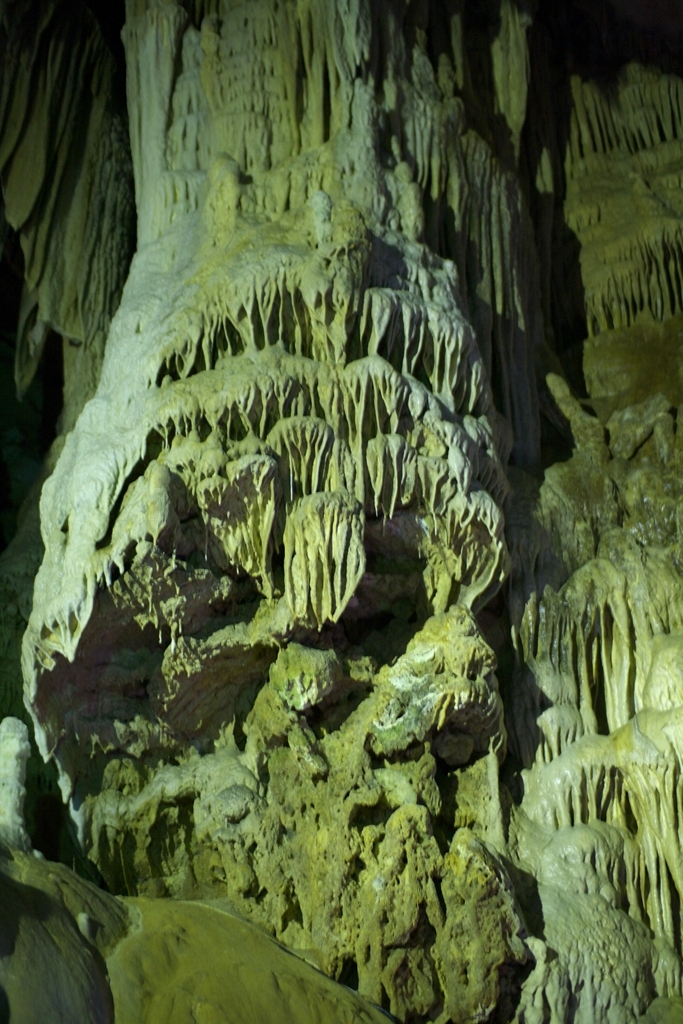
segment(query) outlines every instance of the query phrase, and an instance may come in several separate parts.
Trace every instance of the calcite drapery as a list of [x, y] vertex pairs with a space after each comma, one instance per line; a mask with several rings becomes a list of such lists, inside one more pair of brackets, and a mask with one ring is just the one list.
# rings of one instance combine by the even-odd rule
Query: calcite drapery
[[[683, 698], [680, 683], [682, 585], [679, 556], [680, 426], [676, 430], [667, 399], [660, 394], [611, 416], [608, 432], [571, 397], [563, 381], [548, 381], [571, 424], [577, 447], [571, 459], [548, 470], [535, 506], [538, 534], [534, 571], [528, 550], [519, 555], [527, 576], [515, 572], [517, 665], [508, 711], [511, 741], [523, 766], [524, 796], [512, 819], [510, 838], [514, 859], [537, 879], [547, 944], [558, 953], [552, 997], [545, 977], [546, 998], [556, 1014], [564, 1015], [573, 1000], [575, 1020], [589, 1022], [599, 1013], [620, 1021], [634, 1021], [655, 997], [680, 997], [682, 979], [679, 898], [683, 881], [680, 872], [680, 714]], [[587, 939], [597, 928], [604, 938], [596, 945]], [[618, 966], [627, 957], [629, 969]]]
[[[494, 407], [488, 373], [515, 430], [517, 459], [534, 461], [538, 444], [533, 367], [540, 327], [519, 185], [467, 126], [448, 56], [432, 66], [424, 32], [405, 11], [317, 0], [306, 4], [260, 2], [189, 10], [177, 4], [129, 3], [124, 35], [139, 244], [110, 334], [98, 392], [84, 409], [41, 496], [45, 551], [24, 646], [26, 698], [43, 756], [54, 758], [85, 849], [116, 892], [229, 898], [239, 912], [408, 1021], [424, 1014], [445, 1021], [513, 1005], [530, 957], [503, 860], [482, 837], [456, 825], [436, 778], [483, 756], [492, 786], [506, 742], [492, 654], [478, 633], [474, 614], [498, 589], [508, 568], [502, 516], [510, 429]], [[486, 203], [500, 223], [497, 239], [489, 240]], [[464, 922], [477, 919], [465, 950], [459, 942]], [[454, 230], [446, 239], [435, 214], [440, 207]], [[507, 104], [515, 132], [520, 115]]]
[[[70, 436], [41, 500], [45, 555], [24, 648], [26, 695], [43, 753], [56, 761], [83, 847], [115, 891], [176, 899], [137, 907], [141, 927], [164, 947], [168, 910], [188, 933], [217, 923], [185, 899], [220, 897], [256, 924], [405, 1020], [632, 1021], [653, 1001], [650, 1018], [673, 1007], [680, 992], [679, 848], [680, 572], [677, 392], [665, 353], [676, 352], [680, 275], [676, 218], [680, 82], [631, 63], [612, 90], [574, 78], [565, 198], [559, 126], [539, 68], [529, 83], [526, 45], [533, 13], [524, 3], [375, 5], [365, 2], [130, 3], [124, 32], [139, 242], [97, 390]], [[546, 415], [576, 443], [572, 459], [549, 469], [541, 489], [515, 467], [510, 501], [506, 471], [511, 425], [517, 466], [538, 460], [535, 364], [556, 366], [551, 343], [553, 222], [564, 200], [565, 226], [577, 233], [588, 316], [587, 381], [599, 420], [581, 408], [557, 376], [541, 391]], [[505, 723], [493, 653], [478, 630], [483, 623], [505, 671], [504, 604], [512, 619], [515, 669], [507, 683]], [[643, 338], [661, 341], [656, 387], [642, 379], [648, 357], [608, 366], [612, 352], [630, 356]], [[91, 279], [99, 311], [111, 312], [126, 259]], [[120, 978], [144, 957], [131, 934], [111, 968]], [[631, 190], [629, 234], [621, 234], [626, 179]], [[92, 192], [126, 200], [125, 180]], [[489, 604], [512, 565], [509, 591]], [[546, 265], [538, 273], [533, 230]], [[511, 561], [502, 532], [505, 502]]]
[[18, 394], [24, 394], [35, 372], [50, 328], [69, 339], [65, 347], [65, 430], [71, 429], [81, 408], [96, 388], [111, 319], [118, 305], [134, 245], [134, 210], [132, 200], [132, 171], [124, 116], [117, 103], [114, 61], [93, 17], [84, 4], [22, 2], [2, 5], [3, 60], [0, 75], [0, 173], [5, 220], [19, 235], [24, 261], [24, 284], [16, 349], [15, 376]]

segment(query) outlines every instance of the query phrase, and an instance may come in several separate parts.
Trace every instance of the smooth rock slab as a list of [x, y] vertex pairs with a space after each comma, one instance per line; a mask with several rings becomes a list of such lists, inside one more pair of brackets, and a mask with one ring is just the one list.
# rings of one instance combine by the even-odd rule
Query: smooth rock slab
[[286, 950], [250, 924], [222, 910], [202, 904], [167, 900], [134, 899], [126, 901], [136, 922], [107, 962], [116, 1011], [116, 1024], [313, 1024], [386, 1024], [387, 1016]]
[[0, 1021], [15, 1024], [291, 1024], [379, 1024], [387, 1015], [290, 952], [249, 923], [217, 907], [168, 899], [121, 899], [100, 890], [65, 867], [0, 845]]

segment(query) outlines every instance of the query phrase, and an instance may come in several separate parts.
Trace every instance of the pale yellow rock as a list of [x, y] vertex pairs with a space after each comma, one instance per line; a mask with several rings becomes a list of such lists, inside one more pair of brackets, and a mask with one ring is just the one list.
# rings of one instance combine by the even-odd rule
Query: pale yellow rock
[[243, 1024], [249, 1020], [265, 1024], [322, 1024], [357, 1021], [367, 1024], [379, 1024], [387, 1018], [353, 992], [341, 987], [240, 918], [213, 907], [179, 901], [137, 899], [125, 902], [131, 916], [130, 930], [106, 960], [117, 1024]]
[[573, 109], [566, 157], [567, 193], [565, 204], [566, 221], [581, 241], [581, 271], [584, 287], [589, 336], [652, 320], [661, 321], [681, 312], [680, 219], [680, 184], [683, 167], [680, 118], [683, 83], [680, 79], [634, 63], [622, 68], [614, 91], [604, 90], [596, 83], [572, 77]]
[[679, 997], [673, 997], [669, 999], [665, 998], [659, 998], [653, 1001], [647, 1011], [639, 1020], [644, 1024], [676, 1024], [683, 1019], [683, 1000]]
[[[546, 378], [547, 385], [558, 407], [569, 422], [571, 428], [575, 446], [577, 452], [586, 454], [599, 465], [605, 462], [608, 456], [606, 448], [604, 428], [598, 419], [583, 410], [578, 402], [571, 393], [570, 388], [564, 380], [556, 374], [550, 373]], [[629, 450], [628, 455], [633, 453]]]
[[[506, 742], [491, 653], [478, 635], [473, 617], [462, 608], [428, 622], [396, 665], [377, 674], [351, 661], [342, 666], [335, 654], [291, 644], [282, 651], [244, 723], [245, 747], [241, 752], [230, 732], [216, 744], [216, 753], [189, 757], [183, 764], [141, 771], [132, 760], [110, 761], [101, 794], [87, 801], [85, 833], [95, 838], [90, 854], [115, 890], [135, 885], [139, 893], [228, 898], [240, 913], [307, 957], [313, 957], [332, 977], [358, 977], [359, 992], [375, 1002], [387, 991], [394, 1014], [430, 1013], [442, 998], [449, 1000], [443, 1022], [485, 1000], [490, 1005], [512, 997], [516, 984], [507, 977], [528, 958], [505, 872], [485, 842], [503, 842], [496, 772]], [[442, 804], [430, 739], [455, 764], [483, 750], [489, 802], [478, 810], [478, 838], [461, 826], [445, 859], [431, 831], [441, 824]], [[463, 991], [458, 965], [481, 959], [482, 966]], [[462, 950], [460, 935], [472, 913], [481, 921]], [[301, 712], [311, 711], [324, 726], [313, 729]]]
[[25, 828], [23, 812], [25, 796], [26, 762], [30, 753], [27, 726], [16, 718], [6, 717], [0, 721], [0, 840], [21, 850], [30, 850], [31, 844]]
[[[128, 2], [124, 41], [139, 247], [111, 330], [99, 387], [70, 434], [40, 502], [45, 553], [24, 645], [25, 694], [42, 755], [54, 759], [84, 847], [115, 893], [159, 898], [138, 911], [160, 942], [149, 973], [131, 932], [117, 975], [142, 978], [125, 1002], [130, 1019], [210, 1018], [234, 1011], [226, 993], [200, 989], [195, 959], [175, 967], [165, 955], [173, 899], [226, 898], [254, 924], [406, 1020], [511, 1015], [530, 958], [505, 865], [505, 827], [496, 773], [507, 743], [493, 652], [483, 640], [475, 617], [499, 591], [509, 569], [502, 508], [508, 489], [504, 467], [513, 445], [520, 464], [534, 462], [540, 445], [534, 368], [542, 333], [532, 232], [518, 181], [467, 122], [456, 85], [470, 88], [462, 40], [434, 61], [427, 33], [402, 11], [326, 1], [187, 4]], [[526, 17], [506, 3], [495, 56], [497, 102], [517, 150], [526, 108]], [[439, 784], [451, 768], [467, 770], [485, 764], [486, 794], [463, 802], [478, 824], [476, 837], [444, 803]], [[199, 959], [208, 959], [220, 942], [201, 935], [198, 907], [182, 902], [175, 908]], [[503, 416], [493, 408], [493, 374]]]
[[[517, 599], [515, 690], [508, 711], [511, 744], [525, 765], [522, 808], [513, 810], [509, 840], [514, 861], [537, 878], [545, 940], [558, 955], [551, 970], [543, 952], [522, 993], [518, 1020], [566, 1019], [570, 999], [576, 1020], [593, 1021], [596, 1014], [629, 1024], [644, 1014], [652, 1000], [664, 1009], [681, 994], [682, 975], [678, 906], [683, 884], [680, 868], [679, 803], [681, 700], [678, 668], [683, 595], [679, 553], [680, 439], [667, 396], [654, 392], [639, 404], [616, 409], [609, 420], [610, 448], [598, 461], [582, 452], [581, 426], [589, 421], [557, 386], [554, 390], [575, 434], [577, 450], [568, 462], [550, 468], [536, 498], [524, 514], [535, 519], [537, 544], [516, 548], [515, 574], [530, 595], [523, 613]], [[549, 541], [569, 576], [550, 576], [539, 557]], [[592, 436], [602, 435], [602, 425], [592, 419]]]
[[115, 1013], [104, 959], [128, 929], [128, 913], [122, 902], [98, 889], [61, 864], [53, 864], [29, 855], [0, 845], [0, 939], [4, 953], [0, 962], [0, 986], [2, 993], [2, 1008], [8, 1020], [26, 1022], [53, 1021], [58, 1024], [79, 1020], [85, 1024], [114, 1024]]
[[323, 495], [312, 495], [302, 499], [289, 516], [284, 535], [285, 563], [285, 595], [292, 614], [299, 621], [320, 627], [328, 620], [337, 622], [358, 584], [365, 568], [365, 553], [363, 543], [363, 518], [361, 508], [352, 496], [340, 491], [333, 491]]
[[508, 0], [503, 0], [500, 11], [501, 30], [493, 42], [491, 47], [496, 104], [498, 111], [504, 116], [510, 130], [515, 158], [519, 159], [520, 138], [526, 115], [529, 72], [526, 32], [532, 22], [530, 16]]
[[610, 449], [613, 457], [629, 459], [648, 438], [671, 408], [671, 403], [665, 395], [659, 393], [651, 395], [643, 402], [613, 413], [607, 423], [610, 439]]
[[338, 657], [334, 651], [320, 651], [291, 642], [287, 647], [282, 649], [270, 672], [270, 683], [277, 691], [284, 703], [300, 711], [304, 711], [312, 707], [326, 697], [331, 696], [343, 678], [343, 669]]
[[[124, 34], [140, 246], [109, 339], [102, 379], [66, 442], [40, 504], [45, 553], [24, 645], [26, 697], [43, 755], [54, 758], [84, 848], [115, 892], [157, 898], [130, 904], [133, 926], [108, 959], [117, 1015], [132, 1021], [254, 1018], [329, 1017], [329, 997], [342, 1015], [377, 1015], [330, 981], [341, 978], [406, 1021], [512, 1019], [529, 1024], [632, 1024], [657, 996], [671, 1000], [681, 993], [681, 702], [678, 640], [683, 629], [683, 499], [680, 425], [667, 386], [639, 395], [629, 374], [614, 405], [610, 378], [592, 417], [556, 375], [547, 384], [573, 435], [576, 451], [535, 489], [513, 473], [508, 556], [503, 517], [511, 436], [493, 405], [493, 394], [512, 425], [517, 465], [533, 462], [539, 449], [535, 367], [553, 362], [541, 350], [540, 274], [516, 165], [528, 114], [527, 15], [508, 0], [483, 45], [500, 160], [473, 126], [480, 120], [468, 99], [468, 13], [459, 2], [436, 57], [431, 8], [303, 0], [174, 4], [130, 0]], [[631, 65], [611, 91], [574, 81], [565, 214], [580, 242], [590, 334], [679, 312], [680, 82]], [[543, 142], [526, 170], [546, 214], [563, 187], [556, 154]], [[505, 615], [490, 604], [513, 565], [509, 610], [515, 654], [504, 645]], [[493, 618], [509, 704], [505, 721], [494, 655], [480, 632]], [[319, 964], [329, 977], [315, 975], [262, 936], [264, 931]], [[35, 354], [42, 332], [30, 293], [26, 322]], [[510, 793], [498, 778], [511, 732]], [[528, 942], [512, 879], [536, 936]], [[222, 960], [228, 926], [240, 956]]]
[[53, 864], [2, 846], [0, 850], [0, 896], [4, 913], [0, 916], [2, 1008], [10, 1021], [98, 1024], [151, 1024], [155, 1022], [237, 1024], [250, 1020], [261, 1022], [379, 1022], [386, 1016], [347, 988], [338, 985], [242, 919], [217, 906], [170, 900], [120, 899], [103, 892], [61, 864]]
[[664, 393], [673, 407], [683, 403], [683, 379], [680, 370], [683, 341], [683, 316], [677, 315], [660, 322], [643, 321], [628, 328], [603, 332], [594, 338], [589, 338], [584, 342], [583, 365], [587, 388], [596, 411], [604, 424], [615, 410], [639, 403], [655, 393]]
[[649, 671], [643, 687], [642, 701], [644, 707], [662, 710], [683, 705], [683, 690], [681, 683], [683, 676], [681, 670], [681, 658], [683, 654], [683, 639], [679, 633], [656, 634], [652, 640], [652, 651]]

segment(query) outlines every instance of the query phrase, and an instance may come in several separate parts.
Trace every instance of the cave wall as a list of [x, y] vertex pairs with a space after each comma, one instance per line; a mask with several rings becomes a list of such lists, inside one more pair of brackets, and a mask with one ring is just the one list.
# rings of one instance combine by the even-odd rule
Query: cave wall
[[[129, 147], [113, 58], [91, 13], [24, 1], [5, 7], [0, 163], [6, 219], [22, 248], [24, 287], [16, 341], [16, 387], [28, 386], [49, 330], [64, 338], [64, 407], [55, 441], [0, 566], [5, 612], [3, 713], [20, 714], [17, 649], [22, 629], [23, 700], [41, 756], [56, 774], [79, 850], [119, 911], [137, 907], [152, 962], [167, 913], [194, 936], [195, 908], [214, 901], [340, 981], [403, 1021], [656, 1021], [681, 998], [680, 687], [679, 379], [681, 91], [675, 47], [652, 20], [635, 28], [622, 7], [565, 5], [558, 19], [544, 4], [302, 0], [173, 4], [128, 0], [123, 32]], [[7, 725], [8, 845], [29, 848], [21, 817], [24, 747]], [[105, 948], [116, 1016], [143, 1012], [135, 984], [116, 988], [139, 948]], [[187, 1015], [206, 999], [222, 1021], [230, 1011], [195, 984]], [[205, 955], [193, 937], [189, 961]]]

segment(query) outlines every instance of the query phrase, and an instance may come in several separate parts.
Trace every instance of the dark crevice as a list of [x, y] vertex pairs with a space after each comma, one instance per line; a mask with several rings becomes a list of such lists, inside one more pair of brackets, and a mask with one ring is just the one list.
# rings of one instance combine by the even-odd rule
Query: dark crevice
[[348, 957], [344, 962], [338, 978], [339, 983], [355, 991], [358, 991], [359, 981], [358, 968], [355, 959]]
[[322, 141], [326, 142], [330, 139], [331, 117], [331, 95], [330, 72], [327, 59], [323, 59], [322, 76]]

